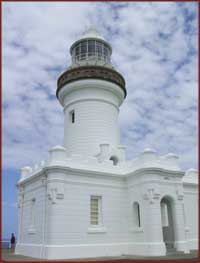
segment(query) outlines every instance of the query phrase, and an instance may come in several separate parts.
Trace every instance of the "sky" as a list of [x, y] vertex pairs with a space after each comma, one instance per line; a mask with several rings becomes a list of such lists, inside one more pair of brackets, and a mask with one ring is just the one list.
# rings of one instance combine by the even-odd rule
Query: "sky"
[[53, 3], [31, 2], [3, 2], [2, 32], [3, 41], [3, 106], [3, 176], [2, 180], [3, 192], [3, 237], [9, 237], [11, 232], [17, 233], [17, 197], [16, 184], [20, 175], [20, 168], [48, 158], [48, 150], [53, 146], [63, 143], [64, 126], [63, 110], [55, 95], [58, 76], [71, 64], [69, 50], [72, 43], [90, 26], [95, 26], [107, 41], [112, 45], [113, 51], [112, 58], [117, 70], [124, 76], [128, 95], [120, 109], [119, 119], [121, 135], [121, 143], [126, 146], [126, 153], [127, 159], [134, 159], [145, 148], [154, 148], [159, 154], [176, 153], [180, 158], [180, 165], [182, 169], [197, 168], [197, 106], [198, 85], [197, 81], [198, 63], [197, 51], [198, 31], [198, 10], [197, 3], [191, 2], [96, 2], [74, 2], [57, 2]]

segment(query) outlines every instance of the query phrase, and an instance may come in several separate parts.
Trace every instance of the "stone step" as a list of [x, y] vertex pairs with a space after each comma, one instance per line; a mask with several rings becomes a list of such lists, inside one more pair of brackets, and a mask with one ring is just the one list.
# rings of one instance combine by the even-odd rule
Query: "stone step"
[[182, 255], [185, 253], [182, 251], [178, 251], [175, 249], [171, 249], [166, 251], [166, 255]]

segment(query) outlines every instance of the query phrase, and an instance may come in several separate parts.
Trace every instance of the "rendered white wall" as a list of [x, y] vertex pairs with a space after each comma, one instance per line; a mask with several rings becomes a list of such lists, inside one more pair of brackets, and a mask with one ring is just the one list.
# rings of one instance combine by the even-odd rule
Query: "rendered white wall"
[[[187, 252], [187, 248], [185, 240], [185, 227], [183, 218], [183, 195], [181, 178], [174, 176], [175, 171], [171, 175], [163, 171], [147, 172], [137, 171], [128, 177], [99, 173], [95, 172], [88, 174], [83, 171], [65, 171], [57, 166], [49, 166], [45, 174], [47, 174], [46, 187], [41, 178], [42, 174], [36, 178], [28, 181], [25, 185], [24, 205], [25, 215], [22, 222], [23, 232], [22, 240], [17, 246], [17, 253], [41, 258], [58, 259], [84, 257], [111, 256], [115, 256], [124, 254], [147, 255], [165, 255], [165, 246], [163, 242], [161, 219], [161, 214], [160, 201], [165, 196], [171, 197], [175, 203], [174, 207], [176, 246], [178, 250]], [[103, 225], [96, 228], [90, 226], [90, 195], [98, 195], [102, 197], [103, 220]], [[30, 223], [30, 204], [33, 197], [42, 201], [37, 203], [37, 212], [36, 229], [35, 233], [29, 234], [28, 227]], [[140, 204], [141, 228], [136, 228], [133, 224], [133, 204], [135, 200]], [[43, 232], [44, 197], [46, 197], [46, 204], [45, 239], [42, 234]], [[194, 220], [187, 224], [191, 226], [198, 222]], [[190, 248], [194, 248], [194, 241], [190, 244]], [[60, 147], [55, 147], [54, 151], [58, 151]], [[191, 233], [195, 233], [196, 227], [195, 226]]]
[[[24, 199], [21, 195], [19, 202], [19, 218], [18, 216], [19, 224], [19, 231], [18, 235], [19, 237], [16, 248], [15, 253], [18, 254], [22, 254], [31, 256], [36, 257], [41, 257], [41, 245], [43, 241], [43, 236], [44, 226], [43, 222], [44, 216], [44, 204], [46, 196], [45, 190], [40, 177], [34, 179], [30, 182], [25, 185], [23, 191]], [[32, 199], [35, 199], [35, 220], [34, 229], [31, 225], [31, 205]], [[24, 245], [27, 247], [24, 249]]]
[[[65, 119], [64, 130], [64, 144], [69, 154], [79, 154], [85, 156], [93, 156], [98, 154], [100, 150], [99, 145], [102, 143], [108, 143], [115, 148], [119, 145], [120, 141], [118, 120], [119, 108], [123, 100], [124, 94], [120, 87], [113, 83], [111, 83], [101, 80], [94, 80], [90, 79], [88, 80], [82, 80], [71, 83], [62, 88], [59, 94], [60, 101], [64, 108]], [[69, 116], [69, 114], [73, 109], [75, 113], [75, 123], [71, 123]]]
[[[88, 101], [86, 102], [78, 102], [74, 104], [70, 107], [65, 109], [65, 145], [71, 154], [78, 153], [84, 156], [89, 154], [89, 155], [93, 156], [98, 154], [100, 150], [99, 145], [102, 142], [107, 142], [116, 147], [119, 143], [118, 110], [112, 105], [104, 102], [92, 101]], [[74, 108], [76, 121], [74, 123], [70, 123], [68, 113]]]
[[185, 227], [186, 235], [188, 242], [189, 248], [192, 249], [198, 249], [198, 229], [199, 225], [198, 220], [198, 187], [197, 185], [185, 184], [184, 185], [184, 200], [185, 220]]
[[[56, 204], [48, 203], [48, 218], [49, 222], [48, 237], [47, 239], [49, 243], [56, 244], [64, 243], [65, 244], [77, 244], [113, 242], [116, 238], [120, 240], [125, 240], [124, 235], [127, 235], [126, 219], [122, 217], [127, 213], [124, 195], [125, 194], [123, 182], [116, 182], [112, 180], [101, 179], [100, 177], [94, 178], [90, 178], [90, 181], [83, 173], [79, 176], [71, 175], [60, 174], [50, 174], [49, 180], [56, 183], [59, 177], [65, 178], [63, 182], [65, 190], [65, 198], [56, 200]], [[89, 228], [93, 228], [90, 224], [90, 195], [97, 195], [102, 196], [103, 222], [103, 226], [97, 227], [100, 232], [96, 233]], [[119, 221], [115, 219], [119, 217]], [[121, 231], [122, 227], [124, 231]], [[102, 234], [101, 232], [102, 227]]]
[[[193, 170], [186, 173], [186, 178], [175, 164], [172, 170], [155, 167], [155, 163], [160, 161], [160, 156], [156, 157], [150, 150], [145, 150], [135, 168], [130, 162], [121, 162], [118, 167], [106, 162], [98, 163], [98, 159], [91, 159], [91, 163], [85, 163], [84, 159], [79, 160], [67, 157], [65, 148], [58, 145], [49, 150], [50, 155], [48, 161], [42, 162], [42, 165], [35, 165], [33, 169], [29, 167], [23, 168], [19, 186], [19, 230], [20, 234], [15, 253], [34, 257], [52, 259], [59, 259], [83, 257], [114, 256], [125, 254], [146, 255], [165, 255], [166, 251], [162, 230], [161, 209], [160, 203], [163, 197], [167, 198], [171, 201], [172, 208], [175, 242], [176, 250], [188, 253], [190, 249], [197, 249], [197, 186], [193, 181], [193, 177], [197, 177]], [[95, 228], [90, 225], [90, 195], [100, 195], [102, 200], [103, 224]], [[133, 202], [138, 202], [140, 206], [140, 217], [141, 227], [134, 227]], [[30, 229], [31, 201], [34, 197], [36, 201], [36, 216], [35, 229]], [[189, 213], [193, 216], [184, 219], [183, 209], [185, 199], [185, 210], [189, 209]], [[195, 203], [195, 207], [191, 209], [191, 202]], [[141, 164], [143, 160], [145, 169]], [[24, 192], [24, 200], [21, 196]], [[184, 189], [182, 178], [184, 178]], [[22, 207], [23, 215], [21, 216]]]

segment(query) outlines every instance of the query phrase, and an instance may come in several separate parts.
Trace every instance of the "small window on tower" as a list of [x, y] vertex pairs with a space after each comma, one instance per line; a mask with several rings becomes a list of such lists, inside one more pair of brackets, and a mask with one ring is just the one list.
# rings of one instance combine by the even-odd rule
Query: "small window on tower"
[[75, 123], [75, 111], [73, 110], [71, 111], [70, 111], [69, 115], [71, 123]]

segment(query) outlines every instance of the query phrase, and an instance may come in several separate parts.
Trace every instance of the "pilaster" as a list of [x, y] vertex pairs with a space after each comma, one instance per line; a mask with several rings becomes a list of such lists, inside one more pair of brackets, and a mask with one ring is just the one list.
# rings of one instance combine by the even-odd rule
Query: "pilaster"
[[158, 190], [154, 187], [149, 187], [143, 195], [143, 199], [145, 200], [145, 205], [146, 209], [145, 214], [145, 227], [144, 225], [145, 231], [145, 242], [149, 243], [148, 248], [148, 255], [164, 255], [166, 254], [166, 250], [165, 245], [163, 241], [162, 226], [161, 218], [160, 205], [160, 194]]

